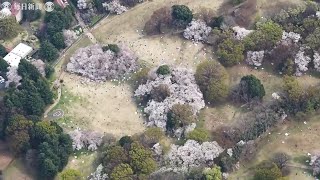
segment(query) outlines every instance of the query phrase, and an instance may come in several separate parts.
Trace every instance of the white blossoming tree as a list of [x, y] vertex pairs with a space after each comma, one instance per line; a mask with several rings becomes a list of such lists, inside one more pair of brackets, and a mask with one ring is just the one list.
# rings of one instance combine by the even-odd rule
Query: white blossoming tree
[[42, 76], [45, 77], [45, 71], [46, 65], [42, 60], [38, 59], [39, 60], [35, 60], [30, 63], [35, 66]]
[[101, 163], [96, 169], [96, 171], [90, 174], [92, 175], [90, 177], [89, 180], [104, 180], [108, 179], [108, 175], [103, 172], [104, 167], [103, 166]]
[[192, 20], [191, 22], [184, 31], [183, 36], [187, 39], [189, 39], [197, 42], [200, 41], [206, 41], [208, 37], [212, 30], [212, 28], [206, 25], [206, 23], [202, 20], [198, 19], [200, 20]]
[[257, 66], [261, 66], [263, 61], [264, 55], [264, 51], [248, 51], [247, 54], [246, 62], [250, 65]]
[[310, 63], [311, 59], [309, 56], [305, 55], [305, 53], [304, 48], [300, 48], [299, 52], [296, 54], [295, 59], [294, 61], [297, 66], [295, 75], [297, 76], [301, 76], [302, 74], [302, 72], [306, 72], [308, 69], [308, 64]]
[[65, 44], [68, 46], [72, 45], [73, 41], [74, 43], [78, 37], [75, 31], [69, 30], [63, 30], [63, 35], [65, 40]]
[[187, 169], [191, 167], [195, 167], [199, 166], [204, 165], [209, 162], [211, 162], [223, 152], [224, 150], [216, 141], [208, 142], [204, 142], [201, 144], [194, 140], [189, 140], [182, 146], [174, 145], [171, 145], [171, 147], [167, 155], [164, 157], [168, 167], [184, 168]]
[[282, 37], [282, 41], [286, 41], [290, 40], [294, 42], [294, 43], [298, 43], [301, 38], [301, 35], [297, 33], [291, 32], [288, 33], [288, 32], [283, 31]]
[[87, 0], [78, 0], [77, 3], [77, 5], [78, 9], [83, 10], [88, 8], [88, 4]]
[[119, 78], [130, 73], [135, 71], [138, 67], [137, 62], [137, 58], [129, 49], [124, 46], [120, 47], [120, 52], [116, 53], [110, 50], [103, 51], [102, 46], [98, 44], [90, 46], [85, 48], [81, 48], [70, 58], [70, 62], [67, 65], [67, 72], [75, 73], [88, 78], [94, 81], [105, 81], [110, 79]]
[[70, 136], [73, 141], [73, 143], [72, 145], [74, 150], [80, 150], [85, 148], [86, 149], [93, 151], [97, 150], [98, 146], [100, 146], [102, 143], [102, 139], [103, 135], [99, 134], [101, 133], [90, 131], [84, 131], [77, 129], [71, 132], [70, 131]]
[[320, 54], [318, 52], [314, 52], [314, 56], [313, 57], [314, 59], [313, 60], [314, 68], [318, 71], [320, 72]]
[[233, 32], [234, 30], [234, 35], [237, 40], [242, 40], [248, 35], [254, 31], [255, 30], [248, 30], [244, 28], [237, 26], [233, 27], [232, 28]]
[[109, 3], [103, 3], [103, 5], [106, 9], [108, 11], [113, 14], [115, 14], [119, 15], [127, 11], [128, 10], [127, 7], [121, 5], [119, 1], [118, 0], [114, 0]]
[[22, 77], [18, 75], [17, 67], [10, 66], [9, 68], [8, 66], [8, 70], [9, 70], [6, 75], [7, 75], [7, 80], [5, 86], [5, 87], [9, 87], [10, 83], [13, 82], [18, 86], [19, 84], [20, 86], [20, 81], [22, 78]]
[[148, 80], [146, 84], [141, 84], [135, 92], [134, 96], [139, 97], [143, 96], [150, 95], [153, 89], [158, 86], [162, 84], [167, 85], [170, 92], [170, 96], [166, 97], [163, 101], [160, 102], [153, 99], [149, 100], [144, 110], [148, 115], [147, 126], [154, 126], [166, 129], [167, 114], [174, 104], [189, 104], [192, 108], [193, 112], [196, 114], [200, 109], [204, 108], [205, 104], [203, 99], [203, 95], [200, 90], [195, 81], [194, 74], [190, 71], [186, 69], [181, 69], [177, 68], [172, 70], [171, 74], [165, 75], [161, 75], [153, 74], [154, 78], [153, 80]]

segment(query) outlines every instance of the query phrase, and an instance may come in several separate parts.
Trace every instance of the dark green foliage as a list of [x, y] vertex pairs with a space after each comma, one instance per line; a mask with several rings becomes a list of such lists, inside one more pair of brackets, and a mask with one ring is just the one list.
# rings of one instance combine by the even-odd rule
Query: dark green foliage
[[213, 104], [219, 102], [223, 102], [228, 95], [229, 93], [228, 76], [227, 72], [224, 67], [217, 63], [213, 61], [205, 61], [197, 66], [197, 69], [195, 75], [196, 82], [204, 96], [204, 98], [207, 104], [208, 103]]
[[41, 44], [41, 46], [39, 52], [40, 57], [50, 62], [56, 60], [59, 56], [58, 51], [51, 43], [47, 41], [43, 41]]
[[122, 147], [126, 145], [132, 145], [130, 144], [134, 141], [133, 140], [130, 136], [123, 136], [119, 141], [119, 143]]
[[224, 17], [222, 16], [218, 16], [220, 17], [213, 17], [209, 25], [211, 26], [209, 27], [216, 28], [220, 28], [224, 21]]
[[174, 20], [174, 24], [179, 27], [184, 27], [189, 24], [192, 20], [193, 18], [193, 14], [191, 10], [187, 6], [183, 5], [173, 5], [172, 8], [172, 16]]
[[15, 38], [13, 37], [17, 37], [17, 36], [22, 29], [17, 22], [15, 18], [10, 16], [11, 17], [0, 18], [0, 39], [6, 39], [4, 40]]
[[50, 179], [54, 177], [58, 172], [63, 170], [63, 168], [67, 165], [68, 161], [68, 158], [72, 151], [72, 141], [69, 135], [65, 134], [59, 134], [55, 132], [56, 133], [50, 136], [50, 140], [43, 142], [39, 145], [38, 160], [39, 165], [38, 168], [39, 176], [46, 179]]
[[[46, 14], [45, 21], [47, 24], [48, 28], [48, 34], [51, 35], [52, 35], [63, 30], [64, 29], [68, 29], [71, 24], [72, 20], [72, 15], [70, 11], [65, 10], [63, 11], [59, 9], [55, 9], [54, 11], [47, 13]], [[52, 30], [49, 31], [49, 28], [50, 29]]]
[[46, 65], [45, 70], [45, 74], [47, 75], [45, 75], [47, 79], [51, 77], [54, 73], [55, 71], [53, 67], [49, 65]]
[[[118, 173], [114, 170], [119, 168], [119, 165], [124, 164], [128, 164], [127, 169], [132, 169], [132, 174], [140, 176], [146, 176], [153, 172], [156, 168], [157, 166], [155, 161], [152, 156], [152, 152], [148, 149], [136, 142], [132, 142], [131, 141], [130, 146], [125, 145], [125, 147], [117, 146], [112, 146], [107, 148], [104, 154], [103, 160], [102, 161], [105, 168], [105, 172], [108, 173], [114, 174], [114, 176]], [[123, 144], [124, 139], [123, 139], [121, 144]]]
[[62, 32], [57, 32], [59, 33], [55, 33], [52, 37], [51, 39], [51, 43], [58, 49], [62, 49], [66, 47], [64, 40], [64, 37]]
[[0, 44], [0, 57], [4, 57], [8, 54], [5, 47], [4, 46]]
[[246, 1], [247, 0], [231, 0], [232, 4], [234, 5], [238, 5]]
[[202, 143], [205, 142], [209, 140], [209, 135], [208, 131], [204, 129], [197, 128], [187, 134], [187, 139], [191, 139], [200, 142], [198, 143]]
[[8, 68], [9, 66], [7, 62], [0, 57], [0, 76], [4, 77], [5, 79], [6, 77], [6, 73], [8, 72]]
[[170, 67], [167, 65], [163, 65], [159, 66], [159, 68], [157, 70], [157, 74], [163, 75], [167, 75], [171, 73]]
[[120, 47], [119, 49], [118, 45], [114, 44], [108, 44], [107, 46], [103, 46], [102, 48], [104, 52], [108, 50], [109, 50], [117, 54], [120, 52]]
[[242, 43], [238, 41], [231, 38], [229, 38], [225, 40], [220, 44], [219, 43], [217, 54], [220, 61], [224, 66], [233, 66], [238, 64], [243, 61], [244, 57], [243, 52], [244, 54], [244, 47]]
[[277, 165], [271, 162], [263, 161], [265, 162], [260, 163], [256, 168], [254, 178], [252, 179], [257, 180], [276, 180], [281, 178], [282, 176], [281, 170], [277, 167]]
[[18, 73], [22, 78], [21, 84], [18, 88], [14, 88], [10, 89], [4, 98], [5, 105], [13, 111], [17, 110], [21, 112], [25, 115], [31, 115], [40, 116], [44, 111], [45, 106], [53, 102], [53, 94], [50, 89], [49, 85], [45, 79], [41, 75], [34, 66], [25, 60], [22, 60], [19, 65], [18, 69]]
[[282, 108], [283, 108], [292, 115], [292, 114], [297, 116], [297, 119], [304, 119], [306, 114], [311, 114], [320, 108], [320, 90], [319, 86], [313, 87], [315, 86], [310, 86], [305, 90], [294, 77], [285, 76], [284, 79], [284, 88], [285, 96], [286, 98], [281, 101], [280, 102]]
[[239, 87], [240, 94], [239, 95], [241, 99], [242, 100], [246, 102], [251, 101], [249, 100], [256, 99], [261, 100], [265, 94], [265, 90], [263, 85], [260, 80], [253, 75], [248, 75], [243, 77], [242, 76]]
[[282, 28], [279, 24], [275, 23], [272, 21], [268, 21], [264, 23], [257, 24], [257, 30], [245, 37], [244, 41], [245, 49], [254, 51], [259, 50], [265, 50], [272, 49], [276, 44], [282, 38], [282, 34], [283, 32]]
[[93, 0], [93, 3], [96, 8], [97, 9], [99, 13], [104, 13], [106, 11], [102, 4], [103, 4], [103, 1], [99, 0]]
[[[32, 10], [25, 9], [21, 12], [23, 12], [23, 20], [29, 22], [31, 22], [37, 20], [41, 17], [41, 11], [40, 9], [34, 10], [36, 9]], [[37, 5], [31, 0], [25, 0], [24, 4], [25, 3], [27, 3], [29, 5], [35, 5], [33, 6]]]

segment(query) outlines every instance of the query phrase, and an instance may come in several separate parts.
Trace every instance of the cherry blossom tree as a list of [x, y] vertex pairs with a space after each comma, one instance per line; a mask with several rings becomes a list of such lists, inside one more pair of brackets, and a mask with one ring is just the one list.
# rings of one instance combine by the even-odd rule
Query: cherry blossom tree
[[261, 66], [263, 61], [264, 55], [265, 52], [263, 51], [248, 51], [247, 54], [246, 62], [251, 65], [256, 66]]
[[104, 180], [108, 179], [108, 175], [103, 172], [104, 167], [103, 166], [101, 163], [96, 169], [96, 171], [92, 173], [91, 174], [90, 179], [88, 180]]
[[298, 53], [296, 54], [295, 59], [294, 61], [297, 66], [295, 75], [297, 76], [301, 76], [302, 74], [302, 72], [306, 72], [308, 69], [308, 64], [310, 63], [311, 59], [309, 56], [305, 55], [305, 48], [301, 47]]
[[119, 78], [128, 74], [136, 70], [138, 66], [137, 61], [137, 57], [127, 48], [123, 46], [120, 47], [120, 52], [116, 54], [112, 50], [103, 51], [102, 46], [98, 44], [90, 46], [85, 48], [81, 48], [70, 58], [70, 62], [67, 65], [67, 71], [71, 73], [75, 73], [88, 78], [94, 81], [105, 81], [110, 79]]
[[320, 54], [318, 52], [314, 52], [313, 60], [314, 68], [318, 71], [320, 71]]
[[16, 86], [20, 85], [20, 81], [22, 78], [22, 77], [18, 75], [17, 67], [11, 66], [7, 68], [9, 69], [7, 70], [9, 70], [6, 75], [7, 75], [7, 80], [5, 86], [5, 87], [9, 87], [10, 83], [13, 82], [17, 85]]
[[283, 31], [282, 37], [282, 41], [286, 41], [290, 40], [294, 42], [294, 43], [298, 43], [301, 38], [301, 35], [297, 33], [291, 32], [288, 33], [288, 32]]
[[42, 76], [45, 77], [46, 74], [45, 73], [46, 64], [41, 60], [39, 59], [37, 60], [31, 61], [31, 64], [35, 66]]
[[127, 11], [128, 10], [127, 7], [121, 5], [119, 1], [118, 0], [114, 0], [109, 3], [103, 3], [103, 5], [106, 9], [108, 11], [111, 13], [119, 15]]
[[90, 131], [84, 131], [77, 129], [71, 132], [70, 131], [70, 136], [73, 141], [73, 142], [72, 146], [74, 150], [78, 150], [86, 148], [87, 149], [93, 151], [97, 150], [98, 146], [100, 146], [102, 143], [102, 139], [103, 135], [99, 134], [101, 133]]
[[87, 1], [88, 0], [78, 0], [77, 2], [77, 6], [80, 10], [87, 9], [89, 5]]
[[208, 26], [207, 25], [203, 20], [199, 19], [200, 20], [192, 20], [191, 22], [184, 31], [183, 36], [187, 39], [189, 39], [197, 42], [200, 41], [206, 41], [208, 37], [212, 30], [212, 28]]
[[248, 35], [254, 31], [255, 30], [248, 30], [244, 28], [237, 26], [233, 27], [232, 26], [232, 30], [234, 31], [235, 38], [238, 40], [242, 40]]
[[134, 96], [138, 97], [150, 95], [153, 89], [161, 84], [167, 85], [170, 92], [170, 96], [166, 97], [163, 101], [159, 102], [155, 100], [151, 99], [147, 104], [144, 110], [144, 112], [148, 114], [147, 126], [153, 126], [160, 127], [164, 129], [166, 128], [167, 114], [174, 104], [188, 104], [192, 107], [192, 111], [196, 114], [200, 109], [204, 108], [205, 104], [203, 99], [203, 95], [200, 90], [195, 81], [194, 75], [190, 70], [177, 68], [172, 70], [170, 75], [162, 75], [156, 74], [154, 70], [150, 74], [150, 80], [148, 80], [146, 84], [141, 84], [135, 92]]
[[221, 154], [224, 150], [216, 141], [208, 142], [204, 142], [201, 144], [194, 140], [189, 140], [182, 146], [172, 144], [167, 155], [164, 157], [167, 164], [167, 167], [174, 167], [188, 169], [191, 167], [195, 167], [199, 166], [204, 165], [209, 162], [213, 162], [213, 160]]
[[78, 37], [75, 31], [69, 30], [63, 30], [63, 35], [65, 40], [65, 44], [68, 46], [72, 45], [73, 43], [74, 42], [75, 42]]

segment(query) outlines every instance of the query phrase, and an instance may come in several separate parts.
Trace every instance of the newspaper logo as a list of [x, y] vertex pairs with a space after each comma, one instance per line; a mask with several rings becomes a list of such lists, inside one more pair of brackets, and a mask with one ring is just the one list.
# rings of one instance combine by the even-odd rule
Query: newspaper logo
[[54, 3], [52, 2], [46, 2], [44, 7], [45, 11], [50, 12], [52, 12], [54, 9]]
[[3, 2], [1, 5], [1, 9], [9, 9], [10, 11], [11, 7], [11, 3], [9, 2]]

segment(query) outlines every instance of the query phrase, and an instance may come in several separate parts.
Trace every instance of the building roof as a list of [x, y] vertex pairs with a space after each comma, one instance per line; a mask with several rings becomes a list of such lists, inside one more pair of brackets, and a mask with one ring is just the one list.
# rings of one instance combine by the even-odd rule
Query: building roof
[[68, 1], [66, 0], [54, 0], [54, 2], [60, 6], [61, 8], [65, 8], [68, 4], [69, 5]]
[[3, 59], [11, 66], [14, 67], [18, 67], [19, 64], [21, 59], [22, 59], [21, 57], [11, 52], [10, 53], [6, 55]]
[[33, 49], [29, 46], [25, 44], [21, 43], [20, 43], [8, 54], [3, 58], [9, 65], [14, 67], [18, 67], [19, 64], [21, 59], [25, 58]]
[[24, 58], [33, 50], [32, 47], [29, 46], [25, 44], [21, 43], [17, 45], [10, 53], [13, 53], [21, 57], [22, 58]]

